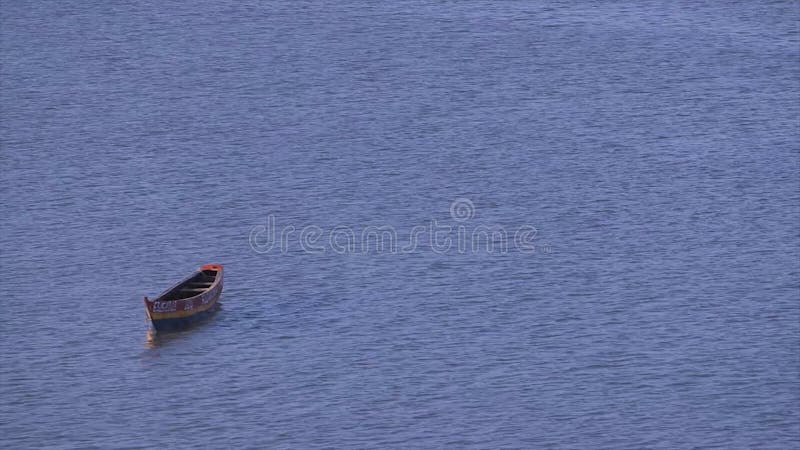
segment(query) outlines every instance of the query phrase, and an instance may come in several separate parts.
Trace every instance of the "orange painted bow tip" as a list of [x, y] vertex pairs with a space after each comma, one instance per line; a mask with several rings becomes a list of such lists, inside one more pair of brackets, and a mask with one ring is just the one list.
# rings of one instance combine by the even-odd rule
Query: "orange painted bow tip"
[[205, 265], [201, 266], [201, 270], [212, 270], [217, 271], [222, 270], [223, 266], [220, 264], [203, 264]]

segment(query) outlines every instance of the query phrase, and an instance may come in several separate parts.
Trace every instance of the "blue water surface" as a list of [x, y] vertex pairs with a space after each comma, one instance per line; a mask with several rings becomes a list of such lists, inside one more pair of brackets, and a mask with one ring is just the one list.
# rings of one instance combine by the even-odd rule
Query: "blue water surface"
[[[4, 2], [0, 8], [0, 143], [1, 149], [0, 280], [0, 447], [9, 448], [777, 448], [800, 447], [800, 8], [799, 2], [662, 2], [318, 1], [80, 2]], [[211, 321], [190, 331], [153, 336], [141, 303], [208, 261], [225, 264], [223, 308]], [[452, 249], [434, 248], [424, 233], [416, 249], [336, 251], [325, 238], [337, 226], [359, 236], [368, 226], [394, 230], [404, 246], [415, 226], [431, 226], [451, 226]], [[469, 232], [482, 225], [510, 234], [490, 239], [498, 248], [457, 248], [458, 226]], [[265, 248], [270, 215], [278, 231], [296, 227], [285, 247]], [[322, 232], [321, 251], [305, 251], [299, 233], [306, 226]], [[531, 252], [515, 246], [511, 235], [525, 225], [536, 229]]]

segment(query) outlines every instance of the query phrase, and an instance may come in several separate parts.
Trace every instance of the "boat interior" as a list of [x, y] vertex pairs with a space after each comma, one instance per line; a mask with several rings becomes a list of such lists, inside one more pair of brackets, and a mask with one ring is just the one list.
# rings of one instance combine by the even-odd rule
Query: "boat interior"
[[195, 296], [205, 291], [212, 285], [216, 278], [218, 272], [214, 270], [199, 271], [176, 286], [162, 296], [158, 301], [171, 301], [178, 300]]

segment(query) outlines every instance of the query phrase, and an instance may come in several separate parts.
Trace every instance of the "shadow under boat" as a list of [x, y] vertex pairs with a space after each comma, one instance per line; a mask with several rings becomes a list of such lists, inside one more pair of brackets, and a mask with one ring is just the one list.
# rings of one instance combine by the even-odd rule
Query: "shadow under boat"
[[195, 316], [189, 321], [185, 321], [169, 326], [156, 329], [150, 326], [146, 332], [145, 341], [146, 348], [157, 348], [169, 342], [173, 341], [190, 332], [205, 325], [213, 319], [222, 308], [222, 304], [217, 303], [214, 307], [200, 315]]

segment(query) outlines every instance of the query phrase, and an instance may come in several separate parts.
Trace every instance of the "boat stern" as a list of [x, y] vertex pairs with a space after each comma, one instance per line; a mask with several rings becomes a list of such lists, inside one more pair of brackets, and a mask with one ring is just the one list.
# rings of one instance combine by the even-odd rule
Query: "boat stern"
[[213, 264], [205, 264], [200, 267], [201, 272], [202, 271], [209, 270], [220, 272], [223, 270], [223, 266], [220, 264], [215, 264], [211, 263]]

